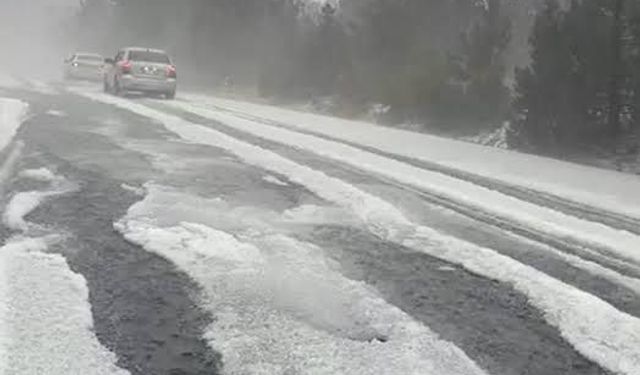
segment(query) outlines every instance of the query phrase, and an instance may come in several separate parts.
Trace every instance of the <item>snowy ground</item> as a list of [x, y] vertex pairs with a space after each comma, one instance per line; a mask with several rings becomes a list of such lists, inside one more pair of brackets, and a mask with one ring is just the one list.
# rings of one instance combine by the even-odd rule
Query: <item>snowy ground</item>
[[88, 289], [82, 276], [72, 272], [62, 256], [46, 253], [47, 246], [45, 239], [34, 238], [11, 241], [0, 249], [0, 267], [2, 278], [0, 285], [0, 294], [3, 298], [0, 303], [0, 351], [2, 358], [0, 365], [0, 374], [48, 374], [53, 375], [65, 373], [105, 375], [123, 375], [129, 373], [115, 366], [116, 359], [113, 354], [100, 345], [93, 331], [93, 320], [91, 314], [91, 307], [88, 302]]
[[[71, 191], [72, 184], [45, 168], [34, 170], [24, 170], [19, 174], [22, 179], [35, 179], [50, 185], [45, 191], [16, 192], [4, 207], [3, 222], [6, 228], [19, 234], [4, 239], [0, 252], [0, 374], [59, 374], [63, 373], [102, 374], [128, 374], [116, 366], [116, 357], [99, 343], [93, 330], [93, 320], [88, 299], [89, 292], [84, 278], [71, 270], [62, 255], [48, 253], [49, 244], [60, 241], [59, 235], [52, 233], [42, 236], [48, 231], [41, 228], [32, 229], [24, 218], [46, 199]], [[0, 99], [0, 151], [9, 145], [26, 117], [28, 105], [22, 101], [9, 99]], [[30, 237], [31, 232], [35, 232], [36, 237]], [[11, 159], [10, 152], [6, 159]]]
[[640, 178], [610, 171], [587, 167], [561, 161], [492, 148], [438, 137], [371, 125], [366, 123], [345, 120], [298, 112], [257, 104], [240, 102], [208, 96], [186, 95], [186, 100], [221, 109], [253, 119], [262, 119], [298, 129], [367, 147], [387, 153], [421, 161], [434, 162], [444, 166], [524, 187], [552, 193], [567, 199], [632, 215], [640, 216], [640, 198], [636, 192], [640, 187]]
[[346, 145], [268, 125], [262, 124], [214, 111], [200, 109], [188, 104], [178, 103], [176, 107], [189, 111], [263, 138], [284, 143], [310, 151], [324, 157], [331, 158], [391, 179], [406, 185], [413, 186], [452, 201], [471, 206], [473, 209], [491, 213], [492, 215], [505, 217], [508, 221], [531, 227], [552, 236], [568, 238], [574, 242], [584, 241], [589, 245], [607, 249], [618, 254], [622, 258], [640, 265], [640, 255], [636, 250], [640, 245], [640, 237], [632, 234], [573, 217], [548, 208], [544, 208], [471, 183], [436, 172], [427, 171], [398, 161]]
[[[601, 363], [613, 371], [630, 374], [640, 370], [640, 334], [640, 320], [615, 310], [605, 303], [562, 284], [493, 251], [477, 247], [442, 235], [428, 228], [417, 226], [406, 218], [389, 203], [367, 194], [352, 186], [290, 161], [258, 147], [238, 141], [214, 130], [123, 100], [102, 95], [88, 95], [94, 99], [101, 100], [161, 122], [170, 130], [191, 142], [208, 144], [229, 151], [248, 163], [285, 176], [293, 182], [303, 185], [321, 197], [351, 211], [363, 221], [369, 230], [386, 240], [398, 243], [450, 262], [461, 265], [472, 272], [514, 285], [518, 290], [528, 295], [532, 303], [545, 312], [550, 324], [555, 325], [560, 329], [564, 337], [586, 356]], [[334, 157], [348, 155], [350, 150], [338, 149], [332, 155], [328, 142], [272, 127], [259, 134], [303, 148], [312, 148], [323, 156]], [[608, 228], [601, 225], [596, 236], [617, 249], [628, 245], [627, 250], [621, 250], [622, 254], [630, 259], [635, 256], [634, 250], [640, 243], [634, 235], [617, 232], [607, 237]], [[246, 131], [258, 131], [259, 124], [213, 112], [198, 111], [199, 115], [211, 115], [218, 121]], [[395, 165], [387, 169], [375, 167], [377, 155], [367, 155], [352, 162], [364, 168], [377, 168], [373, 171], [380, 174], [394, 171], [400, 176], [414, 176], [418, 171], [408, 174]], [[564, 217], [552, 223], [554, 229], [567, 228], [571, 227], [572, 218]], [[502, 203], [496, 199], [478, 197], [486, 206], [495, 208]], [[513, 219], [517, 220], [519, 215], [526, 215], [527, 209], [513, 209]], [[594, 229], [584, 231], [577, 227], [574, 236], [588, 236]], [[547, 218], [533, 219], [532, 225], [540, 225]], [[433, 181], [438, 176], [425, 176], [424, 181]], [[591, 321], [595, 316], [599, 324], [594, 326]], [[579, 221], [580, 225], [587, 225], [591, 223]], [[479, 194], [467, 193], [470, 198]], [[501, 200], [511, 200], [508, 196]], [[166, 245], [172, 249], [176, 245]]]
[[4, 150], [12, 140], [17, 130], [26, 117], [28, 110], [28, 104], [19, 100], [7, 98], [0, 98], [0, 122], [2, 125], [0, 132], [0, 151]]
[[508, 140], [509, 124], [505, 122], [505, 124], [498, 128], [497, 129], [481, 133], [474, 136], [464, 137], [463, 136], [462, 140], [490, 147], [494, 147], [502, 149], [508, 149], [509, 145]]
[[65, 86], [26, 80], [19, 89], [6, 85], [2, 95], [20, 100], [6, 100], [6, 140], [0, 166], [2, 222], [0, 332], [0, 368], [7, 374], [57, 373], [134, 374], [536, 374], [640, 374], [640, 258], [635, 250], [640, 244], [640, 209], [634, 192], [640, 185], [635, 177], [405, 131], [201, 95], [184, 95], [174, 102], [135, 97], [117, 99], [90, 85]]

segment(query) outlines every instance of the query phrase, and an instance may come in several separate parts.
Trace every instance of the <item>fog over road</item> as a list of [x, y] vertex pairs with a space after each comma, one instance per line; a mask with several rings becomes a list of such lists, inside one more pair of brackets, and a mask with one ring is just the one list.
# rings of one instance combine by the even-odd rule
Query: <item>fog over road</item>
[[[640, 6], [631, 1], [499, 0], [474, 1], [380, 0], [0, 0], [0, 375], [639, 375], [640, 363], [640, 177], [614, 170], [640, 170], [639, 95]], [[611, 167], [605, 170], [534, 155], [527, 152]]]

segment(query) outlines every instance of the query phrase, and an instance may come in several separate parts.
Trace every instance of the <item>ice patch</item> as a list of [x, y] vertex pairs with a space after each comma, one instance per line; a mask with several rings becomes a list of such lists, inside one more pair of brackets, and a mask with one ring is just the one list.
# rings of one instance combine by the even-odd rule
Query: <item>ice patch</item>
[[455, 267], [447, 266], [442, 266], [438, 267], [438, 270], [444, 272], [453, 272], [457, 270]]
[[122, 185], [121, 183], [121, 188], [124, 190], [132, 193], [139, 196], [143, 196], [146, 194], [146, 190], [144, 188], [140, 187], [131, 186], [131, 185], [123, 183]]
[[69, 116], [63, 111], [57, 110], [50, 110], [46, 112], [46, 114], [51, 116], [64, 118]]
[[36, 176], [42, 177], [53, 177], [51, 190], [45, 191], [38, 191], [20, 192], [15, 194], [8, 203], [2, 216], [3, 222], [9, 229], [26, 232], [29, 228], [28, 224], [24, 218], [41, 204], [45, 200], [50, 197], [67, 193], [75, 189], [75, 185], [67, 181], [63, 178], [54, 175], [48, 176], [46, 172], [37, 169]]
[[225, 231], [236, 233], [243, 232], [250, 228], [263, 231], [267, 231], [280, 220], [279, 215], [275, 212], [248, 206], [233, 206], [221, 198], [206, 198], [184, 193], [171, 188], [148, 183], [143, 187], [147, 194], [144, 206], [135, 205], [129, 209], [129, 217], [154, 217], [157, 225], [165, 227], [180, 225], [181, 222], [187, 222], [208, 225], [223, 229]]
[[166, 128], [189, 141], [221, 148], [234, 154], [249, 164], [264, 168], [269, 172], [285, 176], [291, 181], [306, 187], [323, 198], [353, 211], [372, 232], [384, 239], [405, 245], [451, 263], [458, 264], [470, 271], [482, 276], [510, 284], [528, 297], [532, 304], [544, 312], [547, 321], [559, 329], [563, 337], [585, 356], [612, 372], [629, 375], [637, 375], [640, 371], [640, 319], [620, 311], [596, 297], [555, 279], [533, 268], [520, 263], [495, 251], [477, 246], [439, 233], [431, 229], [413, 224], [391, 204], [342, 181], [307, 167], [297, 164], [274, 153], [238, 140], [207, 127], [194, 124], [138, 104], [105, 95], [84, 94], [93, 99], [116, 105], [133, 112], [162, 122]]
[[6, 98], [0, 98], [0, 151], [4, 150], [12, 140], [20, 126], [26, 117], [28, 112], [29, 106], [27, 103], [19, 100]]
[[203, 287], [205, 308], [216, 318], [205, 334], [212, 347], [222, 353], [228, 373], [274, 374], [301, 373], [334, 375], [338, 374], [484, 374], [458, 347], [439, 339], [434, 333], [379, 297], [364, 284], [346, 279], [324, 262], [322, 250], [281, 235], [271, 235], [247, 238], [244, 242], [231, 235], [200, 224], [183, 223], [169, 227], [157, 227], [154, 216], [141, 218], [147, 203], [143, 201], [132, 208], [133, 216], [128, 215], [115, 226], [127, 239], [172, 261]]
[[358, 223], [358, 219], [349, 212], [339, 207], [332, 207], [312, 205], [302, 205], [285, 211], [282, 216], [285, 222], [299, 224], [322, 224], [345, 225], [350, 224], [354, 225]]
[[3, 223], [9, 228], [13, 230], [26, 231], [29, 229], [24, 217], [29, 213], [33, 211], [49, 194], [42, 192], [33, 191], [31, 192], [21, 192], [14, 195], [7, 206], [3, 215]]
[[90, 131], [98, 134], [113, 138], [120, 138], [128, 126], [124, 122], [117, 118], [109, 117], [96, 117], [91, 120], [101, 125], [100, 127], [91, 129]]
[[24, 148], [24, 143], [21, 141], [17, 141], [9, 150], [5, 159], [0, 166], [0, 196], [5, 196], [6, 187], [7, 183], [13, 174], [17, 163], [21, 155]]
[[125, 375], [129, 373], [116, 366], [116, 357], [100, 344], [93, 331], [91, 308], [88, 301], [88, 290], [84, 279], [79, 275], [71, 271], [63, 257], [58, 255], [44, 253], [47, 247], [46, 239], [26, 239], [12, 242], [0, 248], [0, 374], [30, 374], [49, 375], [72, 374], [95, 375]]
[[148, 183], [141, 189], [147, 193], [143, 210], [139, 211], [137, 206], [133, 206], [129, 211], [129, 217], [138, 216], [144, 217], [149, 216], [154, 217], [157, 225], [164, 226], [173, 226], [178, 225], [182, 222], [188, 222], [206, 225], [237, 235], [244, 235], [250, 232], [270, 233], [274, 232], [287, 233], [299, 231], [299, 225], [360, 225], [359, 219], [350, 212], [340, 207], [330, 206], [304, 205], [280, 212], [263, 208], [241, 205], [234, 205], [220, 198], [207, 198], [185, 193], [169, 187]]
[[509, 147], [508, 138], [509, 140], [509, 133], [512, 131], [510, 123], [506, 122], [503, 125], [496, 129], [490, 131], [486, 131], [482, 133], [472, 136], [464, 137], [460, 140], [480, 144], [486, 146], [494, 147], [504, 149], [508, 149]]
[[272, 175], [267, 175], [263, 177], [263, 179], [264, 181], [278, 186], [289, 186], [288, 183], [285, 182]]
[[19, 173], [19, 177], [43, 182], [50, 182], [54, 181], [57, 177], [52, 171], [48, 169], [43, 167], [43, 168], [34, 169], [30, 169], [24, 170]]

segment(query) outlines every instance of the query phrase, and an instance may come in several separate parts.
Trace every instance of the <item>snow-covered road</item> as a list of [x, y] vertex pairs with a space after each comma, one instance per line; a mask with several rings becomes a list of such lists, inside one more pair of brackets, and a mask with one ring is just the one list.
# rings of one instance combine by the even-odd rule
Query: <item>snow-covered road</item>
[[[202, 95], [184, 95], [175, 102], [110, 96], [87, 84], [67, 87], [30, 82], [20, 87], [6, 85], [3, 121], [1, 173], [4, 247], [0, 250], [3, 284], [0, 288], [0, 368], [5, 374], [58, 373], [205, 374], [640, 374], [640, 246], [638, 178], [564, 163], [361, 123]], [[54, 348], [41, 357], [42, 346]]]

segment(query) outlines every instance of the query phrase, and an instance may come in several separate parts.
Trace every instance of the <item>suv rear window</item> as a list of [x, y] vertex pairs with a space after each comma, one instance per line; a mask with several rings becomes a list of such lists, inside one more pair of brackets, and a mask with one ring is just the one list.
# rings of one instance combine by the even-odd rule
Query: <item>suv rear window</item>
[[129, 54], [129, 60], [134, 61], [139, 61], [155, 63], [169, 64], [170, 62], [169, 58], [166, 54], [158, 52], [148, 51], [131, 51]]

